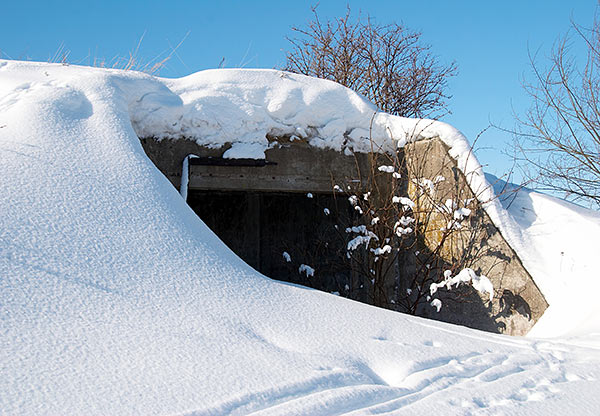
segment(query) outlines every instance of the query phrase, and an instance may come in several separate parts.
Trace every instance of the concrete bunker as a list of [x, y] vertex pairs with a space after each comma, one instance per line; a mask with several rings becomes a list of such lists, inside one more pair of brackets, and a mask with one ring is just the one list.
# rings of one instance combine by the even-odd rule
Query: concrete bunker
[[[399, 304], [378, 301], [368, 277], [357, 272], [345, 255], [351, 235], [345, 232], [345, 228], [357, 223], [357, 215], [344, 192], [335, 193], [333, 186], [352, 186], [355, 192], [368, 192], [366, 178], [374, 169], [374, 159], [363, 153], [348, 155], [332, 150], [315, 148], [300, 140], [291, 142], [285, 138], [277, 138], [278, 145], [266, 150], [266, 160], [240, 159], [222, 159], [227, 146], [217, 149], [200, 146], [193, 140], [143, 138], [141, 142], [147, 154], [177, 189], [182, 184], [182, 162], [190, 153], [200, 157], [190, 160], [188, 175], [188, 204], [227, 245], [252, 267], [271, 278], [302, 284], [394, 310], [401, 310]], [[466, 237], [461, 233], [436, 255], [449, 265], [467, 248], [477, 254], [465, 263], [478, 273], [486, 275], [493, 283], [495, 291], [491, 302], [465, 287], [452, 294], [440, 294], [444, 306], [438, 314], [426, 301], [411, 313], [494, 332], [523, 335], [534, 325], [547, 307], [546, 301], [514, 251], [507, 243], [482, 208], [478, 206], [468, 223], [478, 228]], [[444, 219], [433, 214], [422, 241], [415, 241], [420, 250], [404, 250], [386, 268], [385, 283], [379, 290], [387, 294], [411, 292], [410, 279], [420, 272], [419, 263], [426, 252], [433, 251]], [[449, 192], [458, 188], [465, 199], [476, 199], [441, 140], [433, 138], [412, 144], [411, 157], [422, 160], [419, 175], [424, 178], [449, 177], [444, 186]], [[403, 189], [414, 201], [419, 201], [419, 191], [413, 180], [404, 180]]]
[[[336, 227], [342, 235], [345, 226], [352, 223], [354, 214], [345, 197], [332, 193], [333, 172], [343, 172], [354, 177], [360, 160], [350, 156], [342, 157], [337, 151], [316, 149], [304, 143], [295, 143], [292, 150], [287, 145], [267, 150], [266, 160], [242, 159], [222, 159], [225, 149], [209, 149], [188, 140], [164, 140], [142, 139], [143, 146], [149, 156], [178, 190], [182, 182], [182, 160], [191, 153], [200, 157], [189, 159], [187, 202], [194, 211], [234, 252], [255, 269], [274, 279], [297, 283], [332, 292], [337, 288], [349, 286], [352, 278], [348, 262], [344, 261], [345, 239], [335, 234]], [[311, 269], [318, 270], [318, 279], [311, 273]]]

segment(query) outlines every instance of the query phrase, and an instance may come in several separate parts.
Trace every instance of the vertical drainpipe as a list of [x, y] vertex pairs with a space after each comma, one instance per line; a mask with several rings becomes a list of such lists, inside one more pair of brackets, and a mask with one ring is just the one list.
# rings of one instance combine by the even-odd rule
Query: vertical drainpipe
[[189, 182], [189, 160], [192, 158], [198, 158], [198, 156], [193, 154], [188, 154], [184, 159], [182, 163], [181, 181], [180, 186], [180, 191], [179, 189], [180, 194], [185, 201], [187, 201]]

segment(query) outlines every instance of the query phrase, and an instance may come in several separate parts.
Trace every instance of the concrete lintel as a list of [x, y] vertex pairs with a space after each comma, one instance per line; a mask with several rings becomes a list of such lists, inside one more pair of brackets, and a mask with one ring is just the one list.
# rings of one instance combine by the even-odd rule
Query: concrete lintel
[[266, 172], [259, 171], [239, 173], [234, 172], [232, 168], [220, 169], [213, 167], [208, 168], [199, 166], [192, 166], [190, 170], [189, 190], [225, 190], [229, 191], [238, 190], [261, 191], [292, 192], [302, 192], [331, 193], [333, 188], [332, 179], [325, 177], [311, 177], [295, 175], [286, 175], [273, 172], [273, 175]]

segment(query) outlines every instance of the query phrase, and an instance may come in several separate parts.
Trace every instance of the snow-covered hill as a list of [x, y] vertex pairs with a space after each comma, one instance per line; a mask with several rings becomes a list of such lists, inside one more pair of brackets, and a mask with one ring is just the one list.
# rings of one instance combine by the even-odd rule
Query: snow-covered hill
[[[343, 414], [563, 414], [574, 409], [581, 414], [596, 414], [600, 408], [600, 343], [594, 340], [595, 322], [575, 341], [562, 338], [553, 341], [499, 336], [385, 311], [320, 292], [264, 278], [236, 257], [194, 214], [144, 154], [137, 135], [160, 133], [210, 139], [210, 128], [233, 128], [238, 123], [257, 134], [240, 141], [239, 152], [260, 152], [265, 130], [313, 126], [312, 145], [359, 148], [375, 109], [361, 97], [333, 83], [272, 71], [211, 71], [176, 80], [162, 80], [138, 73], [0, 60], [0, 413], [9, 415], [72, 414]], [[466, 152], [468, 145], [457, 131], [441, 123], [425, 122], [424, 134], [441, 135], [482, 187], [486, 184], [476, 160]], [[515, 240], [524, 242], [547, 208], [534, 204], [535, 217], [516, 217], [493, 201], [488, 209]], [[420, 122], [377, 115], [373, 122], [382, 139], [398, 138]], [[544, 204], [561, 208], [560, 221], [578, 215], [575, 227], [597, 223], [596, 217], [544, 198]], [[338, 142], [332, 131], [350, 131], [351, 144]], [[593, 270], [593, 264], [571, 256], [578, 270]], [[234, 105], [239, 111], [229, 117], [222, 111]], [[583, 320], [576, 310], [569, 318], [573, 323]]]

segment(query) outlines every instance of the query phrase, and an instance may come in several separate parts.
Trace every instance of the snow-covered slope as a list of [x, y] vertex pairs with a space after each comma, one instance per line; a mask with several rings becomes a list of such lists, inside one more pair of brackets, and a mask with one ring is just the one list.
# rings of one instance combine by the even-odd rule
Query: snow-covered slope
[[[271, 71], [207, 73], [176, 80], [163, 80], [136, 73], [0, 60], [0, 414], [20, 414], [264, 414], [432, 414], [560, 414], [576, 408], [580, 414], [595, 414], [600, 407], [600, 350], [540, 340], [502, 337], [389, 312], [309, 289], [272, 281], [255, 272], [227, 249], [195, 215], [144, 154], [136, 135], [166, 133], [178, 123], [183, 134], [202, 132], [209, 119], [222, 126], [239, 119], [241, 124], [264, 115], [263, 126], [270, 128], [305, 112], [315, 114], [304, 121], [318, 132], [311, 140], [335, 144], [335, 136], [324, 133], [330, 123], [347, 123], [346, 130], [369, 125], [373, 108], [358, 96], [335, 84]], [[274, 109], [266, 112], [252, 94], [239, 102], [239, 112], [227, 120], [216, 108], [234, 96], [220, 96], [217, 88], [203, 100], [193, 84], [215, 85], [215, 76], [224, 84], [244, 83]], [[288, 76], [299, 86], [281, 94], [310, 106], [329, 101], [339, 112], [293, 109], [275, 93]], [[427, 127], [462, 146], [459, 133], [440, 123]], [[384, 116], [376, 123], [391, 132], [411, 127], [411, 120], [400, 123]], [[353, 147], [361, 144], [359, 129], [354, 132]], [[254, 152], [259, 149], [262, 130], [257, 130]]]
[[548, 302], [550, 306], [530, 333], [531, 336], [576, 336], [593, 333], [600, 338], [600, 307], [594, 294], [595, 289], [600, 281], [600, 269], [597, 264], [597, 258], [600, 251], [600, 212], [593, 211], [554, 197], [510, 184], [489, 175], [489, 182], [493, 183], [500, 200], [507, 211], [517, 222], [522, 231], [522, 245], [529, 248], [520, 250], [519, 254]]

